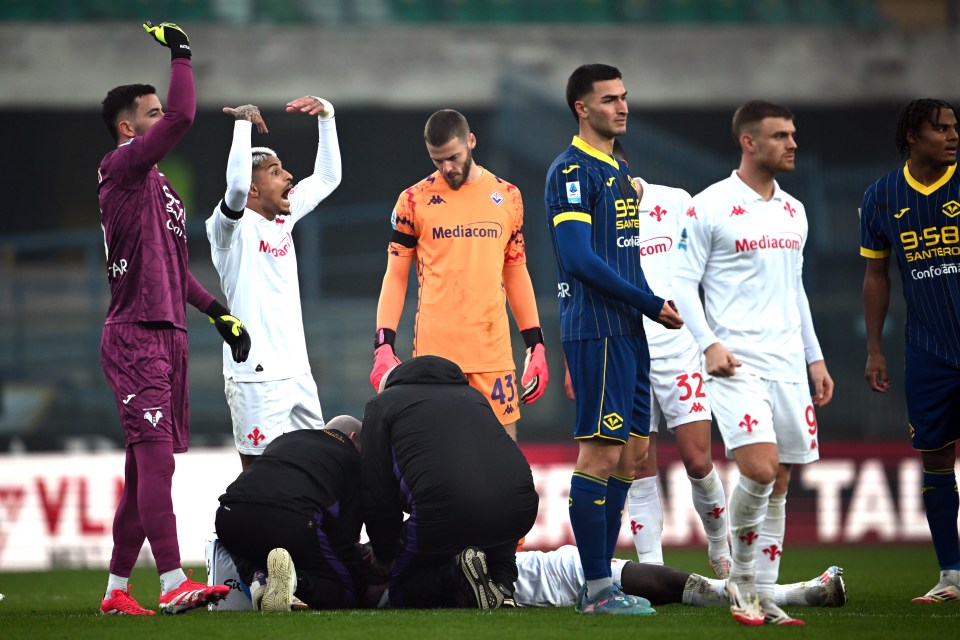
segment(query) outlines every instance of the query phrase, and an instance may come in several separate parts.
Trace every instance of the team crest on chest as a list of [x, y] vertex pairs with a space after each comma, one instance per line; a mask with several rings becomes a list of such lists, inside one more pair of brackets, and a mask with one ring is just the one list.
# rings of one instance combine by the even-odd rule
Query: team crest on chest
[[496, 190], [488, 196], [495, 205], [499, 206], [504, 201], [504, 197], [499, 193], [500, 192]]
[[948, 217], [951, 218], [957, 217], [960, 213], [960, 204], [956, 200], [952, 200], [942, 205], [942, 213]]

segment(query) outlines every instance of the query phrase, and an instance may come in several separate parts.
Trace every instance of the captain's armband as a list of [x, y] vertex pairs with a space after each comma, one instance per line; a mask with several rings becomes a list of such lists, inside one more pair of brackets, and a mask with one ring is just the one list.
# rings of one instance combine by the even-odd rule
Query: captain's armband
[[397, 230], [393, 230], [390, 240], [391, 243], [395, 243], [407, 248], [415, 248], [418, 240], [417, 237], [410, 234], [403, 233]]

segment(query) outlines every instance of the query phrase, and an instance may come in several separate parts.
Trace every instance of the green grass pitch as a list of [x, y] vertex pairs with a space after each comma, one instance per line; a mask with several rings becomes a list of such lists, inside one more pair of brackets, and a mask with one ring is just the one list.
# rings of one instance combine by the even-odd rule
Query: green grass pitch
[[[37, 638], [145, 640], [155, 638], [293, 638], [382, 639], [519, 638], [524, 640], [570, 638], [597, 640], [604, 638], [651, 638], [705, 640], [783, 636], [852, 640], [882, 638], [940, 640], [960, 637], [960, 602], [941, 605], [912, 605], [910, 598], [924, 593], [936, 582], [937, 570], [932, 549], [927, 546], [838, 547], [788, 548], [781, 569], [782, 583], [810, 579], [832, 563], [844, 566], [848, 597], [847, 606], [837, 609], [786, 608], [807, 622], [805, 627], [775, 628], [745, 628], [733, 622], [726, 609], [704, 609], [675, 605], [660, 607], [656, 616], [632, 618], [582, 616], [571, 609], [521, 609], [484, 613], [467, 610], [391, 611], [346, 611], [263, 614], [240, 612], [209, 613], [203, 610], [181, 615], [144, 618], [98, 616], [97, 608], [107, 578], [104, 570], [66, 570], [32, 573], [0, 573], [0, 592], [7, 596], [0, 604], [0, 638]], [[134, 596], [146, 607], [156, 609], [159, 582], [153, 569], [137, 569], [131, 579]], [[667, 563], [690, 571], [707, 571], [704, 551], [666, 551]]]

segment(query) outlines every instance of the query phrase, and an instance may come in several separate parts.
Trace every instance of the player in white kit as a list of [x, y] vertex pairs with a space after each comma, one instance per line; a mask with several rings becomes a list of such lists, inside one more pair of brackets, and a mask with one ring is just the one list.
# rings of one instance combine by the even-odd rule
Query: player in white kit
[[[707, 540], [710, 566], [718, 578], [727, 578], [731, 562], [724, 490], [711, 458], [711, 409], [704, 383], [700, 349], [689, 330], [669, 331], [645, 318], [644, 325], [651, 356], [650, 380], [652, 397], [649, 453], [641, 464], [628, 494], [627, 508], [639, 562], [663, 564], [661, 537], [663, 526], [663, 512], [657, 486], [657, 468], [656, 445], [661, 414], [668, 429], [675, 435], [680, 456], [690, 480], [694, 507], [701, 520]], [[635, 176], [640, 191], [638, 249], [641, 255], [641, 263], [651, 287], [669, 299], [673, 298], [672, 273], [678, 252], [684, 251], [683, 221], [690, 209], [690, 196], [685, 190], [649, 183]]]
[[[677, 569], [634, 562], [615, 558], [611, 563], [613, 580], [625, 593], [648, 599], [654, 606], [674, 603], [703, 607], [716, 607], [728, 605], [725, 581], [685, 572]], [[514, 600], [518, 607], [567, 607], [576, 605], [579, 592], [585, 579], [576, 546], [566, 545], [554, 551], [526, 551], [517, 553], [518, 578], [515, 584]], [[832, 566], [811, 580], [785, 585], [775, 585], [774, 594], [775, 602], [782, 605], [824, 607], [839, 607], [845, 604], [846, 598], [842, 567]]]
[[[753, 100], [740, 107], [733, 117], [733, 133], [742, 151], [740, 168], [694, 197], [674, 275], [676, 301], [705, 358], [708, 390], [724, 443], [739, 467], [741, 478], [730, 494], [728, 514], [732, 538], [732, 567], [728, 587], [733, 618], [743, 624], [804, 624], [781, 611], [771, 597], [782, 553], [785, 524], [785, 503], [791, 465], [813, 462], [819, 457], [815, 406], [824, 406], [832, 397], [833, 385], [817, 340], [801, 276], [808, 225], [803, 205], [776, 185], [775, 174], [793, 170], [797, 145], [792, 113], [783, 106]], [[703, 285], [705, 310], [700, 301], [698, 287]], [[808, 385], [808, 373], [815, 390], [812, 401]]]
[[261, 332], [245, 363], [235, 363], [226, 349], [224, 355], [225, 394], [231, 413], [235, 442], [245, 469], [274, 438], [290, 430], [324, 428], [316, 384], [312, 376], [305, 343], [296, 257], [292, 236], [294, 224], [309, 213], [341, 183], [341, 162], [332, 103], [309, 95], [287, 103], [286, 112], [317, 116], [319, 139], [313, 174], [296, 184], [273, 150], [265, 147], [251, 148], [252, 127], [256, 125], [260, 134], [268, 131], [256, 106], [248, 105], [223, 110], [236, 118], [228, 162], [226, 194], [205, 223], [213, 260], [232, 312], [250, 317], [249, 327]]

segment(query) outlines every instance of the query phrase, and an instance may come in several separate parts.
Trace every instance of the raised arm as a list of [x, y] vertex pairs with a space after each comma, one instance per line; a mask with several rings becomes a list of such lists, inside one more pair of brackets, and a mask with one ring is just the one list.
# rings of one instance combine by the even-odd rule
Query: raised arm
[[335, 111], [331, 102], [314, 96], [305, 96], [287, 103], [286, 109], [287, 113], [301, 113], [317, 117], [318, 133], [318, 145], [313, 174], [298, 183], [291, 193], [292, 199], [291, 214], [297, 217], [307, 214], [334, 191], [342, 180], [342, 166], [335, 120]]
[[244, 211], [252, 179], [251, 141], [252, 127], [256, 126], [259, 133], [267, 133], [268, 129], [257, 107], [249, 104], [234, 108], [224, 107], [223, 112], [234, 117], [235, 121], [232, 143], [228, 158], [226, 178], [227, 186], [222, 204], [228, 209], [223, 212], [228, 218], [239, 219]]
[[167, 102], [162, 119], [148, 130], [143, 137], [143, 151], [142, 160], [147, 167], [154, 165], [167, 155], [187, 132], [194, 121], [196, 109], [196, 96], [192, 71], [191, 50], [186, 33], [176, 25], [171, 23], [162, 23], [158, 27], [149, 22], [143, 25], [145, 30], [159, 43], [171, 50], [171, 76], [167, 98]]

